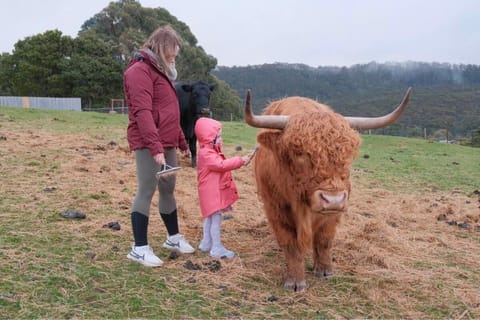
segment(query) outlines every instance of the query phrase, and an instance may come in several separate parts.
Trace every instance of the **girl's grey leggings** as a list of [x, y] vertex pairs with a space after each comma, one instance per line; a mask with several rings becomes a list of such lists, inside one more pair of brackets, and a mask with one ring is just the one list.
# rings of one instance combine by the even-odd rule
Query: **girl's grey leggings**
[[[176, 175], [169, 175], [156, 179], [155, 174], [160, 170], [160, 166], [156, 163], [151, 155], [149, 149], [143, 149], [135, 150], [136, 167], [137, 181], [138, 185], [137, 190], [132, 207], [132, 212], [138, 212], [148, 217], [150, 213], [150, 209], [152, 198], [157, 188], [159, 192], [158, 207], [160, 213], [165, 214], [171, 214], [176, 208], [176, 201], [174, 196], [174, 192], [176, 181]], [[168, 148], [164, 150], [165, 161], [169, 166], [177, 166], [177, 161], [176, 148]]]

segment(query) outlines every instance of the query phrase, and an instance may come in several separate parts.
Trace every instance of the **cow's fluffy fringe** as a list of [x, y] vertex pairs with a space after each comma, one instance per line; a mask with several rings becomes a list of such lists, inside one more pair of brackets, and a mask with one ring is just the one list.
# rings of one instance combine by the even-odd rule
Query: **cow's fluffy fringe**
[[[274, 206], [296, 208], [295, 227], [299, 246], [303, 248], [310, 246], [312, 237], [311, 220], [307, 215], [308, 210], [305, 210], [309, 203], [311, 193], [318, 188], [336, 190], [350, 190], [349, 172], [352, 163], [358, 152], [361, 140], [359, 134], [351, 128], [344, 117], [334, 112], [328, 107], [308, 98], [290, 97], [273, 103], [265, 109], [264, 114], [274, 114], [291, 115], [286, 127], [281, 133], [277, 130], [263, 130], [259, 133], [258, 140], [265, 149], [257, 154], [256, 165], [257, 184], [265, 202], [269, 202]], [[276, 215], [283, 215], [287, 213], [282, 210], [278, 212], [266, 212], [272, 222], [286, 219]]]

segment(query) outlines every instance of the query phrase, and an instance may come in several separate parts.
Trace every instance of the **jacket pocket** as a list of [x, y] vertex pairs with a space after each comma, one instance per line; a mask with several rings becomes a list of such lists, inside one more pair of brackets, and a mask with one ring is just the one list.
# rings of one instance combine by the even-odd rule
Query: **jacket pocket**
[[220, 189], [226, 189], [231, 187], [232, 183], [232, 176], [230, 174], [226, 174], [224, 175], [223, 175], [220, 181]]

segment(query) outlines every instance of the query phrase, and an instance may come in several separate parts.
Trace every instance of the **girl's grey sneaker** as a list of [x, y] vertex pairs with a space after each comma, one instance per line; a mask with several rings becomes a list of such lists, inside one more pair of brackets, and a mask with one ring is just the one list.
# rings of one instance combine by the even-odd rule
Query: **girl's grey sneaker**
[[153, 251], [149, 245], [144, 245], [146, 246], [132, 246], [132, 250], [131, 251], [127, 256], [127, 258], [133, 261], [135, 261], [145, 266], [152, 267], [158, 267], [162, 265], [163, 261], [156, 256], [153, 252]]
[[234, 257], [235, 255], [236, 254], [232, 251], [228, 250], [222, 246], [223, 247], [216, 248], [212, 248], [210, 252], [210, 256], [215, 258], [224, 259], [230, 259]]
[[188, 242], [184, 237], [182, 234], [175, 234], [177, 235], [168, 236], [166, 241], [163, 243], [163, 247], [168, 249], [182, 253], [193, 253], [195, 250]]
[[198, 247], [202, 252], [209, 252], [211, 249], [211, 242], [206, 241], [203, 239], [202, 239]]

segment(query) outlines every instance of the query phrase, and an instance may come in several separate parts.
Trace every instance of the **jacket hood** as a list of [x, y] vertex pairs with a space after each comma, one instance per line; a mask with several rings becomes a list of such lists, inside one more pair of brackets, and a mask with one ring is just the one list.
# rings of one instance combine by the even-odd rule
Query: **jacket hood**
[[139, 61], [143, 61], [149, 64], [160, 72], [160, 73], [165, 74], [164, 70], [163, 72], [163, 67], [159, 64], [158, 59], [154, 53], [149, 49], [148, 48], [146, 49], [142, 49], [135, 52], [133, 54], [127, 66], [127, 69], [132, 65], [138, 62]]
[[222, 126], [220, 122], [210, 118], [202, 117], [196, 121], [195, 128], [195, 133], [198, 141], [200, 145], [206, 145], [211, 144], [216, 137]]

